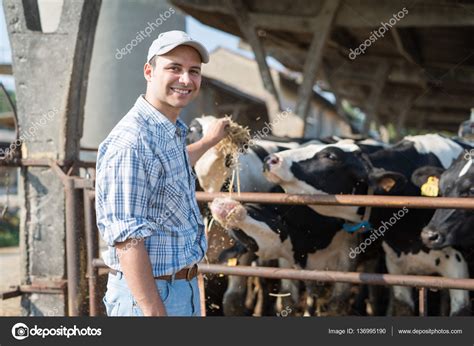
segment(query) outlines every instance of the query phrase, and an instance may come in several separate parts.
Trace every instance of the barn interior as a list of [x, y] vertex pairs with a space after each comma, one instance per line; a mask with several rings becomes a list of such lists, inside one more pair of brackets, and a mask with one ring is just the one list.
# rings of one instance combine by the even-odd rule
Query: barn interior
[[[461, 123], [469, 118], [474, 80], [473, 22], [474, 6], [471, 1], [392, 1], [386, 0], [374, 3], [369, 0], [350, 1], [310, 2], [299, 0], [269, 1], [172, 0], [173, 4], [205, 24], [240, 37], [254, 52], [267, 90], [278, 100], [266, 71], [264, 56], [272, 56], [288, 68], [301, 73], [300, 98], [296, 113], [303, 114], [305, 109], [306, 88], [312, 88], [316, 82], [322, 89], [335, 93], [338, 104], [344, 100], [365, 113], [368, 119], [360, 130], [366, 136], [371, 124], [394, 124], [397, 134], [430, 131], [442, 131], [456, 133]], [[359, 47], [365, 51], [358, 54], [354, 51]]]
[[[89, 247], [85, 229], [94, 226], [93, 216], [83, 212], [93, 205], [95, 154], [98, 145], [133, 102], [143, 86], [141, 72], [147, 43], [137, 46], [131, 54], [117, 60], [115, 49], [124, 45], [144, 23], [170, 7], [175, 7], [180, 14], [162, 25], [159, 30], [185, 29], [185, 16], [191, 16], [203, 24], [240, 38], [240, 48], [250, 53], [250, 57], [224, 55], [220, 58], [259, 72], [245, 89], [231, 84], [231, 71], [206, 71], [202, 98], [184, 114], [188, 123], [195, 112], [208, 111], [220, 116], [230, 113], [238, 115], [244, 124], [255, 130], [287, 108], [290, 98], [294, 124], [285, 124], [282, 135], [293, 137], [338, 135], [357, 138], [370, 136], [394, 142], [406, 135], [433, 132], [456, 135], [461, 124], [471, 118], [467, 131], [474, 133], [472, 109], [474, 84], [474, 4], [469, 0], [323, 0], [315, 1], [293, 0], [172, 0], [168, 1], [142, 0], [139, 6], [129, 0], [119, 4], [113, 0], [59, 0], [57, 22], [52, 30], [47, 29], [36, 0], [3, 0], [3, 6], [12, 54], [10, 63], [0, 62], [0, 74], [14, 76], [15, 94], [1, 89], [0, 127], [7, 132], [0, 140], [2, 150], [14, 148], [11, 159], [0, 161], [5, 186], [2, 190], [4, 205], [18, 211], [15, 221], [19, 238], [19, 283], [3, 297], [16, 298], [22, 314], [31, 316], [60, 315], [76, 316], [90, 314], [88, 279], [97, 274], [88, 255], [97, 259], [98, 247]], [[34, 140], [26, 139], [21, 146], [14, 145], [22, 133], [34, 131]], [[277, 72], [268, 61], [271, 56], [284, 67]], [[322, 92], [333, 94], [333, 99], [321, 97]], [[45, 119], [48, 126], [40, 126]]]

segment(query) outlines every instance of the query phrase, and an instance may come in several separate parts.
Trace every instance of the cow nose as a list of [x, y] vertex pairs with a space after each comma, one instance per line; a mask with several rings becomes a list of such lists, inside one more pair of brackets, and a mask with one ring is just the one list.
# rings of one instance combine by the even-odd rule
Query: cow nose
[[279, 163], [280, 162], [280, 158], [277, 156], [273, 154], [269, 155], [264, 159], [264, 171], [269, 171], [272, 165], [275, 165]]
[[421, 234], [422, 241], [427, 245], [429, 246], [432, 245], [442, 242], [443, 238], [439, 232], [429, 229], [424, 229]]

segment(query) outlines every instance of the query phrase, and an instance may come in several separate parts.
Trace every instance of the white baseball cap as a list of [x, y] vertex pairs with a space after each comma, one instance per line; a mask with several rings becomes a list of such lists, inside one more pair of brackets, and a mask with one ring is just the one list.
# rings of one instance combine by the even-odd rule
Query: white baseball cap
[[209, 63], [209, 54], [206, 48], [200, 43], [194, 40], [186, 33], [182, 31], [176, 30], [171, 30], [173, 31], [164, 32], [159, 35], [157, 39], [154, 40], [149, 49], [147, 57], [147, 63], [156, 55], [162, 55], [181, 45], [186, 45], [191, 47], [197, 50], [201, 57], [203, 63]]

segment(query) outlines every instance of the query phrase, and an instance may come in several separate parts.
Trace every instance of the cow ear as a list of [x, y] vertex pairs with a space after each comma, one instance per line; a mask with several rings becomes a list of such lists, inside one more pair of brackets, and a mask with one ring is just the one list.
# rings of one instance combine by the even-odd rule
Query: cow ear
[[412, 173], [411, 179], [412, 183], [419, 188], [427, 182], [429, 177], [435, 177], [439, 179], [442, 174], [444, 171], [444, 169], [439, 167], [431, 166], [424, 166], [420, 168], [419, 168]]
[[391, 171], [387, 171], [376, 169], [370, 174], [370, 181], [371, 185], [375, 190], [375, 192], [386, 194], [384, 193], [396, 194], [402, 191], [406, 185], [407, 181], [404, 175], [396, 172]]

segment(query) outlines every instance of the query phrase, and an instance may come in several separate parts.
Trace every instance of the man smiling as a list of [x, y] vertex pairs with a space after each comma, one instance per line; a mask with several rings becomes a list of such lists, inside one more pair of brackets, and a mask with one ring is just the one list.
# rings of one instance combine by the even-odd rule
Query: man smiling
[[178, 117], [181, 110], [199, 94], [201, 80], [201, 63], [209, 62], [209, 55], [204, 46], [181, 31], [171, 31], [160, 34], [150, 47], [144, 70], [144, 76], [147, 82], [146, 94], [139, 96], [134, 106], [116, 126], [100, 146], [97, 160], [96, 195], [97, 222], [101, 235], [109, 247], [103, 255], [106, 264], [111, 268], [104, 302], [109, 316], [200, 316], [199, 291], [196, 278], [197, 270], [196, 263], [203, 259], [207, 246], [202, 221], [195, 196], [195, 181], [190, 167], [209, 149], [225, 137], [228, 120], [220, 119], [204, 138], [186, 148], [185, 141], [187, 127]]

